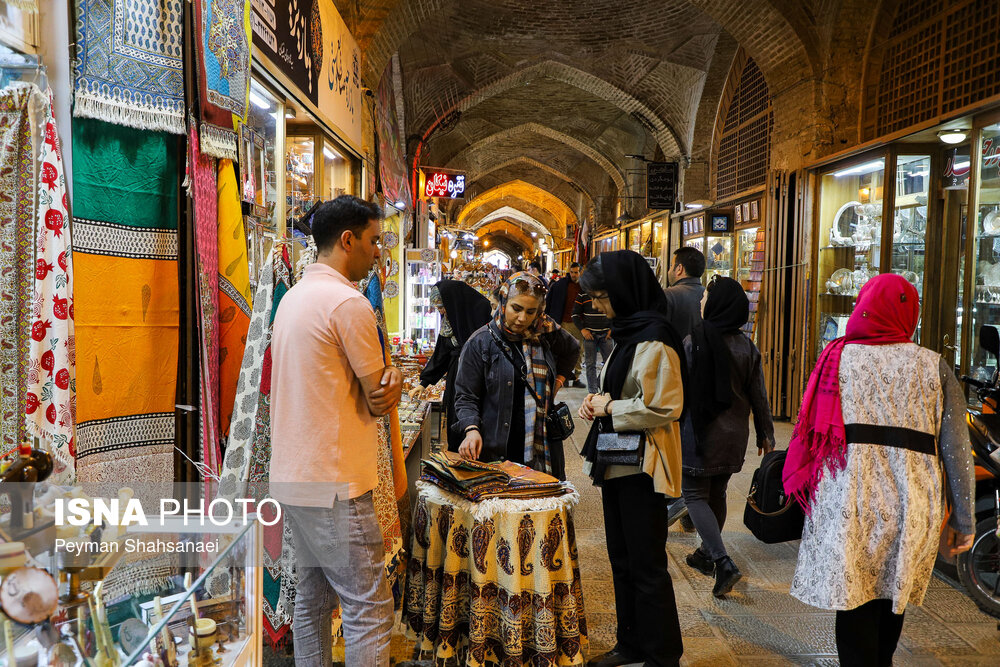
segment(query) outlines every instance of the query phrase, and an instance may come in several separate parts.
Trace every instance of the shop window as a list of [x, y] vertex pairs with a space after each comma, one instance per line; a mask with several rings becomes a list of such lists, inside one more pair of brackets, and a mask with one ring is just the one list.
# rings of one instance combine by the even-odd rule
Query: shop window
[[880, 267], [885, 158], [875, 158], [858, 164], [841, 167], [820, 176], [819, 237], [819, 253], [817, 277], [817, 288], [819, 295], [816, 355], [829, 342], [844, 335], [848, 318], [853, 310], [859, 291], [868, 280], [881, 272]]
[[972, 313], [972, 332], [975, 337], [969, 347], [970, 362], [969, 375], [982, 381], [990, 381], [995, 370], [995, 361], [977, 344], [982, 325], [1000, 323], [1000, 154], [996, 147], [1000, 145], [1000, 123], [983, 129], [980, 156], [980, 172], [979, 203], [976, 219], [972, 269], [974, 273]]
[[888, 28], [888, 39], [875, 45], [870, 55], [864, 90], [871, 91], [865, 105], [862, 132], [864, 142], [902, 130], [923, 121], [962, 110], [1000, 93], [1000, 4], [993, 0], [914, 0], [898, 3], [897, 13]]
[[773, 114], [768, 87], [763, 74], [752, 58], [748, 58], [741, 50], [734, 64], [720, 110], [720, 116], [715, 125], [722, 130], [717, 134], [715, 149], [715, 176], [716, 198], [723, 199], [764, 185], [769, 164], [771, 131], [773, 126]]
[[299, 217], [311, 208], [317, 199], [315, 183], [315, 138], [311, 136], [290, 136], [287, 143], [286, 170], [287, 216], [291, 227], [291, 221]]

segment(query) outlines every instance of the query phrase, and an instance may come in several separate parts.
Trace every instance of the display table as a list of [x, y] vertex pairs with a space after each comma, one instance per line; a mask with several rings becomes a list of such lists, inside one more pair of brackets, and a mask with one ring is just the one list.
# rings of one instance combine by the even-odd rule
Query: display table
[[430, 405], [425, 401], [419, 401], [417, 406], [406, 407], [406, 404], [401, 404], [409, 415], [408, 419], [414, 420], [406, 423], [417, 426], [408, 426], [402, 430], [404, 460], [411, 506], [416, 502], [416, 489], [415, 484], [420, 475], [420, 460], [430, 455], [431, 451], [431, 440]]
[[474, 503], [419, 480], [413, 518], [413, 534], [402, 615], [408, 638], [416, 640], [419, 657], [440, 664], [450, 661], [474, 667], [491, 662], [502, 664], [583, 665], [587, 633], [573, 517], [580, 496], [575, 490], [561, 497], [536, 499], [492, 499]]

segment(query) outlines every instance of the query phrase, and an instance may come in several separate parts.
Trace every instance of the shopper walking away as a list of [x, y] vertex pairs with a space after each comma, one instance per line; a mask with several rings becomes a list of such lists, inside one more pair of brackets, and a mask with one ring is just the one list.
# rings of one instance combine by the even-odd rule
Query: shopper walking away
[[459, 429], [464, 435], [458, 451], [463, 457], [488, 461], [511, 460], [565, 480], [563, 442], [548, 439], [545, 429], [545, 415], [566, 378], [571, 376], [580, 350], [575, 339], [544, 313], [546, 291], [541, 279], [523, 271], [511, 276], [500, 288], [499, 303], [493, 321], [472, 334], [461, 353], [455, 388], [455, 410]]
[[705, 289], [701, 282], [706, 264], [704, 254], [695, 248], [683, 247], [673, 252], [674, 263], [668, 274], [669, 287], [664, 290], [667, 302], [667, 313], [670, 323], [682, 339], [687, 337], [702, 320], [702, 301]]
[[703, 320], [684, 341], [690, 372], [690, 408], [682, 426], [683, 464], [683, 495], [689, 514], [701, 539], [701, 545], [685, 559], [690, 566], [716, 579], [713, 594], [720, 598], [729, 592], [741, 577], [740, 571], [727, 552], [721, 534], [726, 518], [726, 491], [730, 477], [742, 469], [749, 435], [749, 416], [753, 415], [758, 455], [774, 450], [774, 430], [759, 350], [741, 330], [749, 316], [749, 301], [741, 285], [731, 278], [719, 278], [709, 285]]
[[581, 333], [583, 339], [584, 361], [588, 394], [600, 393], [598, 376], [597, 353], [600, 352], [602, 366], [607, 363], [614, 344], [610, 336], [611, 322], [605, 315], [593, 305], [593, 301], [589, 295], [581, 291], [578, 295], [574, 304], [572, 319]]
[[448, 450], [457, 452], [464, 436], [455, 426], [457, 421], [454, 408], [455, 382], [462, 348], [473, 332], [488, 323], [492, 317], [489, 300], [474, 288], [461, 281], [441, 280], [431, 290], [430, 301], [441, 313], [441, 328], [433, 354], [420, 375], [419, 383], [410, 393], [411, 397], [419, 397], [428, 387], [437, 383], [442, 377], [446, 378], [445, 389], [442, 399], [446, 410]]
[[547, 288], [549, 287], [549, 280], [542, 274], [542, 270], [540, 262], [536, 260], [529, 262], [528, 273], [535, 277], [540, 279], [544, 286]]
[[827, 344], [810, 378], [784, 467], [784, 490], [798, 499], [807, 513], [791, 595], [821, 609], [836, 610], [836, 637], [839, 656], [843, 665], [891, 665], [903, 624], [906, 604], [922, 604], [938, 550], [946, 497], [953, 511], [940, 541], [941, 551], [953, 555], [971, 548], [973, 536], [973, 467], [965, 420], [965, 397], [949, 365], [936, 353], [910, 342], [919, 318], [919, 292], [900, 275], [882, 274], [867, 282], [861, 291], [843, 337]]
[[[579, 279], [581, 268], [580, 263], [574, 262], [569, 268], [567, 277], [552, 283], [549, 288], [546, 300], [546, 314], [572, 335], [582, 348], [585, 340], [573, 317], [573, 311], [577, 297], [580, 292]], [[579, 357], [574, 368], [574, 377], [566, 379], [569, 386], [573, 381], [581, 377], [581, 365]]]
[[272, 453], [270, 465], [270, 493], [281, 505], [294, 539], [298, 577], [293, 618], [295, 665], [310, 667], [332, 664], [331, 616], [339, 600], [342, 612], [346, 664], [388, 666], [394, 604], [385, 579], [383, 540], [376, 517], [372, 491], [377, 487], [377, 417], [388, 413], [401, 397], [402, 373], [386, 364], [376, 330], [376, 316], [367, 298], [351, 283], [365, 278], [379, 257], [380, 215], [378, 207], [348, 194], [321, 205], [313, 216], [312, 232], [318, 251], [317, 262], [306, 267], [303, 278], [283, 297], [275, 315], [272, 345]]
[[[582, 289], [591, 296], [595, 306], [611, 320], [611, 335], [616, 345], [600, 377], [603, 393], [588, 395], [579, 409], [580, 418], [594, 421], [584, 447], [585, 469], [602, 491], [607, 548], [613, 575], [617, 623], [617, 642], [613, 650], [587, 663], [593, 667], [609, 667], [643, 661], [648, 665], [677, 665], [684, 650], [666, 553], [667, 525], [667, 497], [677, 497], [681, 491], [681, 448], [679, 420], [683, 412], [685, 371], [682, 343], [666, 319], [666, 305], [662, 290], [647, 262], [636, 252], [625, 250], [603, 253], [589, 263], [581, 280]], [[603, 465], [598, 461], [597, 442], [599, 433], [642, 432], [646, 438], [640, 465]]]

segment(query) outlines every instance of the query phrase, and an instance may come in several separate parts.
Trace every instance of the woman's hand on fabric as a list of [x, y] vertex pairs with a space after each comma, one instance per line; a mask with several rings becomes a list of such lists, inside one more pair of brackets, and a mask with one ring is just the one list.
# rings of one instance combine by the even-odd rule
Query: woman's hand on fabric
[[587, 421], [592, 421], [594, 417], [593, 407], [591, 401], [595, 394], [587, 394], [578, 411], [579, 417]]
[[774, 440], [768, 437], [766, 437], [758, 441], [758, 456], [761, 456], [767, 453], [774, 451], [775, 447]]
[[975, 536], [974, 534], [963, 534], [958, 532], [949, 525], [946, 525], [941, 535], [940, 542], [939, 553], [943, 556], [950, 559], [958, 555], [971, 549], [973, 545]]
[[612, 400], [609, 394], [595, 394], [591, 399], [590, 403], [592, 407], [593, 414], [598, 417], [608, 416], [610, 413], [608, 410], [608, 406], [612, 401]]
[[458, 452], [462, 458], [475, 460], [479, 458], [482, 450], [482, 437], [478, 430], [472, 430], [467, 432], [465, 437], [459, 448]]

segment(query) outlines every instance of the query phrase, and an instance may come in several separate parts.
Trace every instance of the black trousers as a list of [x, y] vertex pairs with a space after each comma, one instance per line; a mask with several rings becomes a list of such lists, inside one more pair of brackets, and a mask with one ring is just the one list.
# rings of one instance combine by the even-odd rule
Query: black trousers
[[721, 534], [726, 521], [727, 509], [726, 492], [731, 473], [709, 476], [695, 476], [684, 473], [682, 477], [683, 496], [691, 519], [702, 541], [701, 550], [713, 561], [728, 555]]
[[835, 634], [840, 662], [845, 667], [887, 667], [892, 665], [892, 658], [899, 640], [905, 615], [892, 613], [892, 600], [876, 599], [851, 610], [836, 612]]
[[667, 498], [654, 492], [652, 479], [646, 473], [604, 481], [602, 491], [607, 547], [612, 569], [617, 619], [617, 644], [619, 649], [656, 665], [669, 666], [678, 664], [683, 651], [682, 641], [674, 593], [665, 550], [667, 535]]

